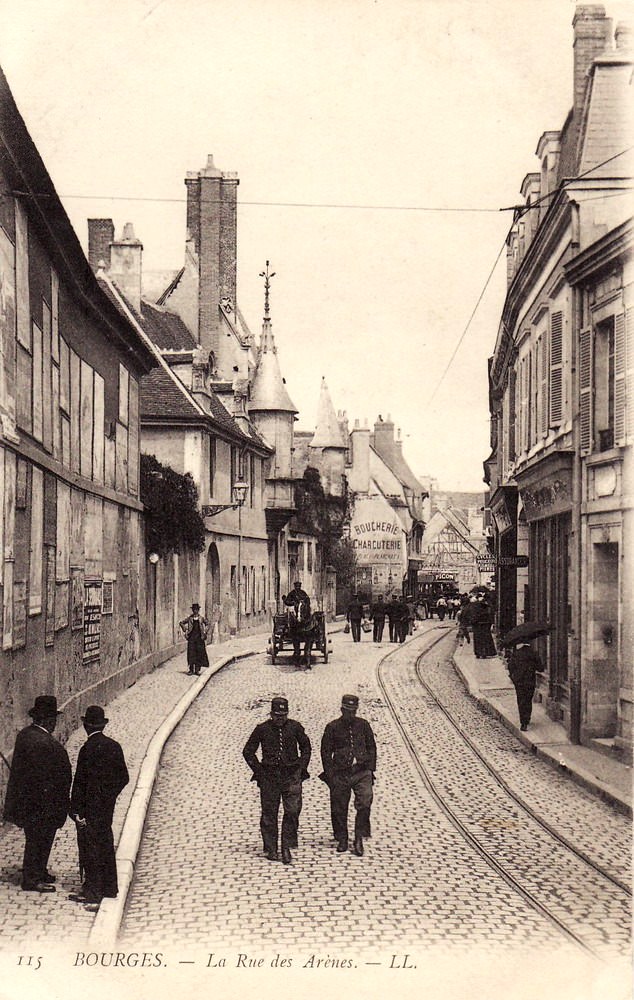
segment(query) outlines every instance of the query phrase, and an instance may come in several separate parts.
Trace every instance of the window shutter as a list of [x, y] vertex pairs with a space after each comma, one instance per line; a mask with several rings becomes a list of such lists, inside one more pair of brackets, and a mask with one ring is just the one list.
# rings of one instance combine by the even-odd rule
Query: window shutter
[[504, 479], [507, 476], [509, 463], [508, 434], [507, 430], [509, 426], [509, 392], [507, 388], [502, 400], [501, 427], [502, 463], [502, 474]]
[[592, 424], [593, 396], [593, 332], [590, 327], [581, 331], [579, 337], [579, 391], [580, 455], [587, 455], [591, 453], [593, 444], [593, 428]]
[[626, 420], [626, 409], [627, 405], [626, 392], [626, 368], [627, 364], [626, 351], [626, 331], [625, 314], [621, 313], [614, 316], [614, 440], [616, 445], [625, 445], [627, 433]]
[[548, 368], [549, 364], [548, 347], [548, 340], [547, 336], [541, 336], [541, 372], [538, 374], [541, 379], [541, 410], [540, 431], [543, 437], [547, 436], [549, 424], [549, 391]]
[[563, 328], [562, 315], [560, 311], [552, 314], [551, 319], [550, 354], [550, 394], [549, 398], [550, 420], [550, 427], [560, 426], [562, 419], [563, 397]]
[[529, 400], [528, 396], [529, 382], [528, 355], [522, 359], [521, 366], [521, 447], [524, 452], [528, 451], [529, 445], [528, 435], [529, 429], [528, 414]]

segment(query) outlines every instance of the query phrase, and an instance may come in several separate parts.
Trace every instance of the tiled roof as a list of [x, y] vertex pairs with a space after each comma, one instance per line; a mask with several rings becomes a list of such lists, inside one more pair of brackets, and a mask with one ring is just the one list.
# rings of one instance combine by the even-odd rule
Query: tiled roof
[[141, 316], [145, 332], [158, 347], [163, 350], [192, 350], [196, 348], [196, 342], [181, 318], [176, 314], [146, 301], [141, 301]]
[[199, 410], [175, 382], [168, 371], [161, 367], [156, 367], [142, 378], [140, 389], [140, 417], [195, 417], [202, 419]]

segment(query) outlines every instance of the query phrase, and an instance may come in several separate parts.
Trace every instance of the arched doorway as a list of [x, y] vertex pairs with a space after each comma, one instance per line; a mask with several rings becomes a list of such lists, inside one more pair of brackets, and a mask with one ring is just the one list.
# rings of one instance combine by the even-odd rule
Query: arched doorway
[[205, 614], [208, 620], [213, 626], [212, 636], [218, 634], [218, 625], [221, 615], [220, 580], [220, 567], [218, 551], [216, 544], [212, 541], [208, 550], [206, 570], [206, 609]]

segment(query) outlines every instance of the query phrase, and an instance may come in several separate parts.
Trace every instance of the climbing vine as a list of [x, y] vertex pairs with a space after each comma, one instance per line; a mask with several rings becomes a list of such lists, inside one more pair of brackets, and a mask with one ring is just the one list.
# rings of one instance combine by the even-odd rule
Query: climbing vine
[[188, 473], [181, 475], [166, 465], [161, 464], [154, 455], [141, 454], [140, 496], [145, 508], [145, 530], [147, 551], [163, 556], [172, 552], [180, 554], [185, 550], [200, 551], [204, 550], [205, 531], [204, 522], [198, 506], [198, 491], [192, 475]]

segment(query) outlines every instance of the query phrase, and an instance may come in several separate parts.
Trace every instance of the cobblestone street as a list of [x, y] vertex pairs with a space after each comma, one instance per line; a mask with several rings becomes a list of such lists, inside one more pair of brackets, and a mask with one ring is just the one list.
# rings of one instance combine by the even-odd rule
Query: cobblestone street
[[[153, 798], [121, 936], [123, 948], [141, 939], [184, 947], [186, 952], [243, 948], [246, 939], [251, 949], [283, 949], [339, 953], [343, 937], [356, 954], [411, 949], [477, 949], [484, 954], [523, 944], [542, 951], [573, 952], [554, 927], [488, 868], [479, 856], [465, 843], [425, 791], [377, 685], [375, 666], [391, 646], [374, 647], [368, 640], [357, 646], [344, 636], [335, 638], [335, 654], [328, 666], [318, 662], [309, 673], [284, 662], [272, 665], [266, 656], [253, 657], [221, 672], [207, 687], [167, 745]], [[305, 784], [299, 846], [292, 867], [269, 863], [263, 858], [259, 828], [259, 797], [240, 752], [253, 726], [267, 716], [270, 698], [277, 693], [289, 697], [291, 716], [303, 722], [313, 743], [312, 779]], [[360, 713], [372, 723], [379, 749], [372, 838], [367, 844], [365, 858], [336, 855], [330, 829], [327, 788], [319, 781], [319, 743], [325, 722], [339, 714], [340, 695], [348, 689], [361, 695]], [[406, 647], [394, 648], [383, 672], [401, 711], [415, 719], [419, 697], [404, 680], [431, 624], [427, 622]], [[592, 801], [597, 836], [605, 836], [603, 824], [614, 819], [606, 805]], [[570, 811], [579, 803], [587, 810], [587, 793], [568, 785]], [[618, 837], [623, 837], [628, 821], [617, 816]], [[448, 760], [448, 769], [460, 774], [461, 762]], [[440, 647], [446, 657], [451, 648], [451, 639]], [[464, 692], [455, 691], [454, 698], [467, 702]], [[521, 772], [524, 760], [514, 763]]]

